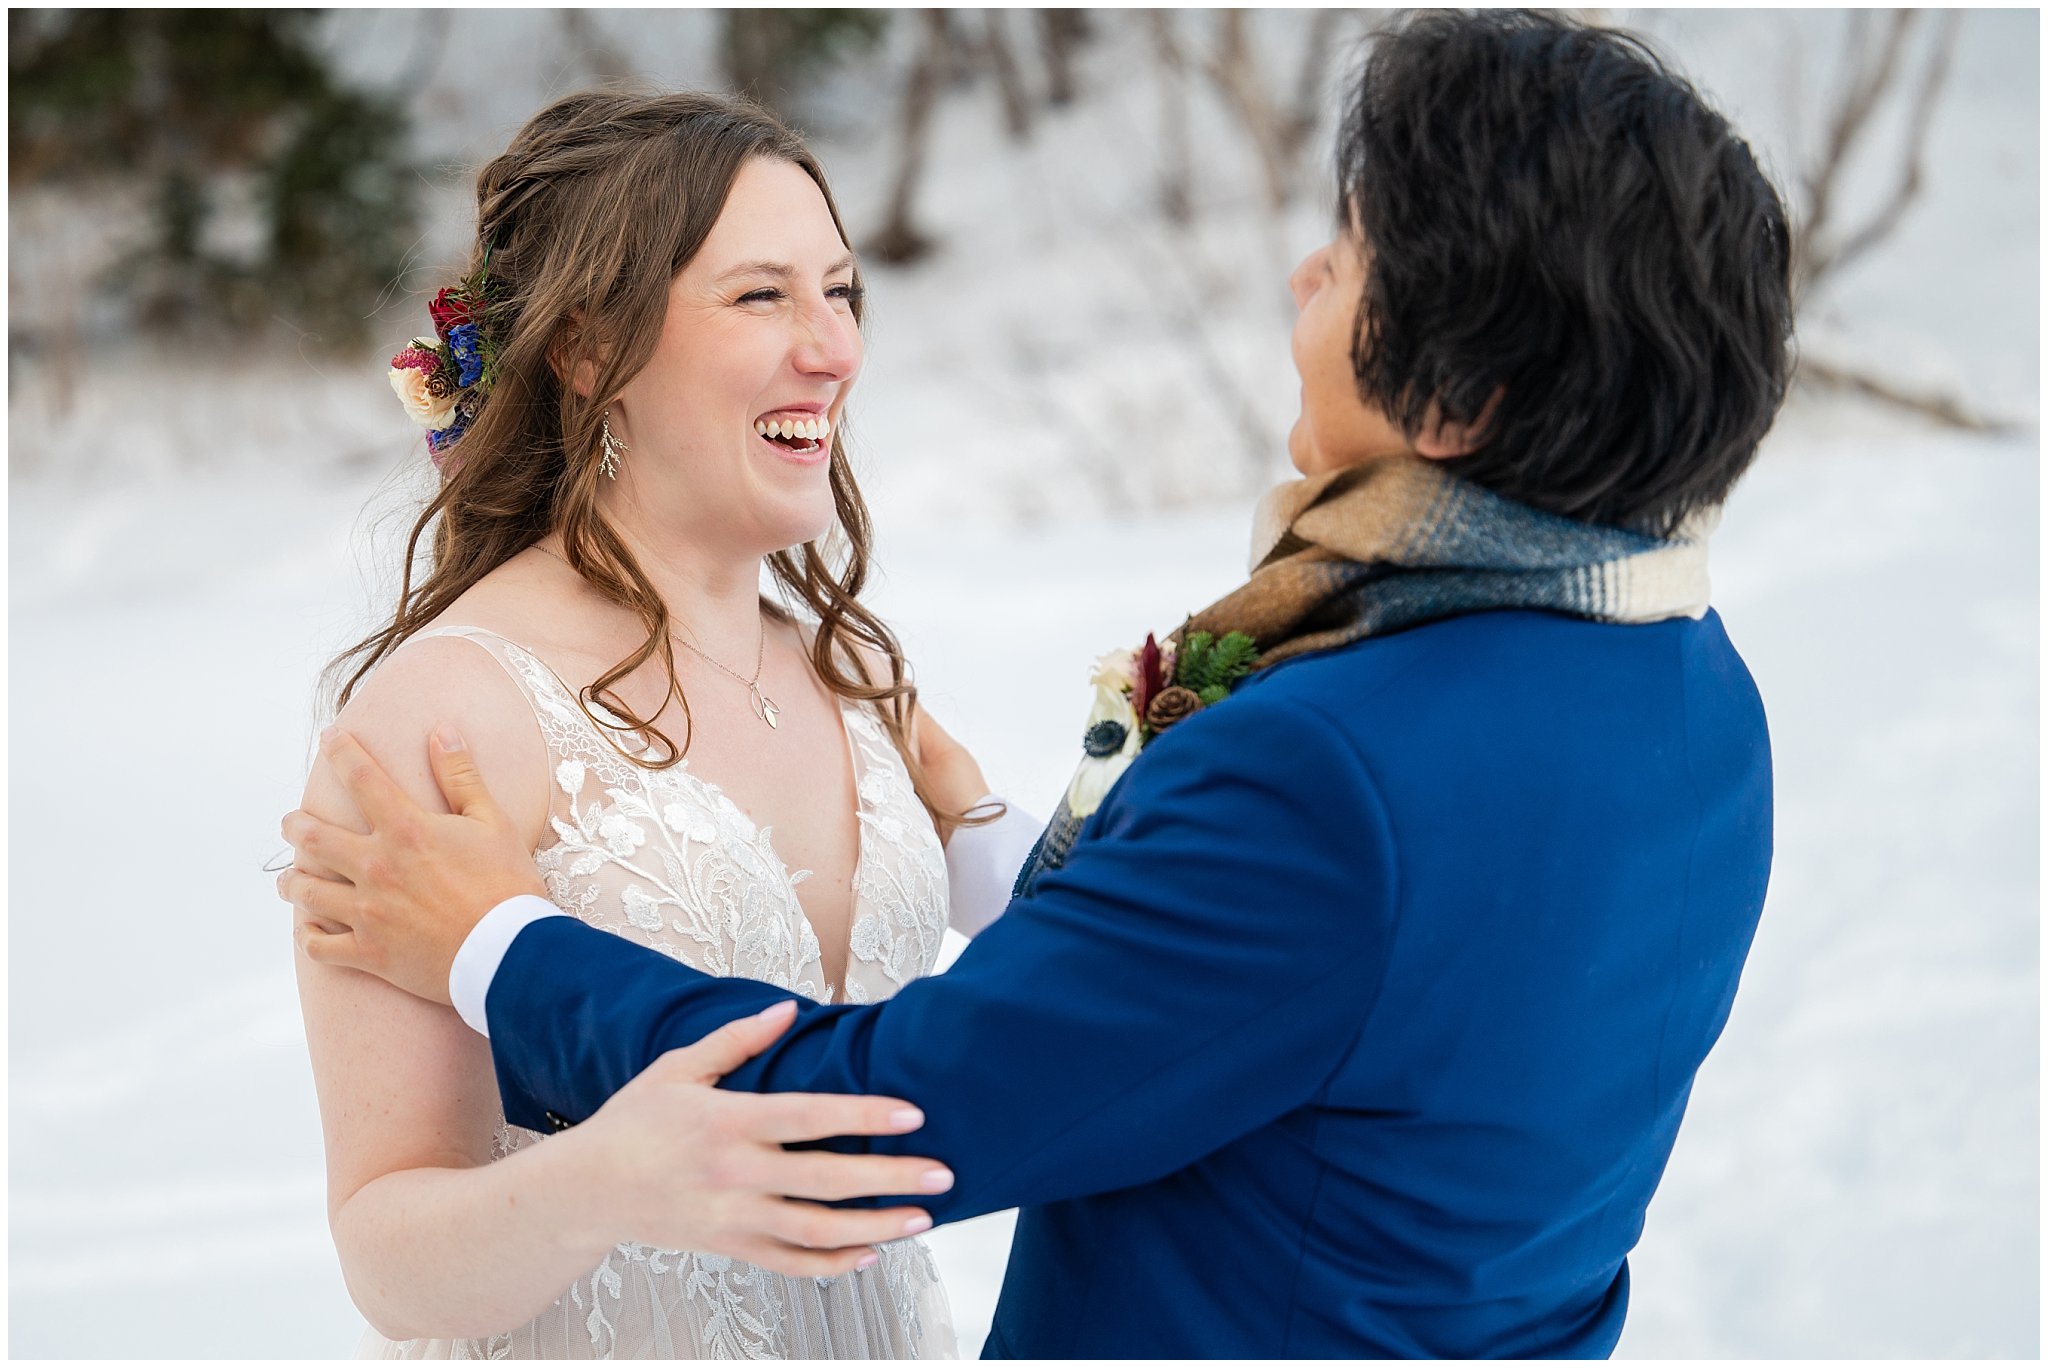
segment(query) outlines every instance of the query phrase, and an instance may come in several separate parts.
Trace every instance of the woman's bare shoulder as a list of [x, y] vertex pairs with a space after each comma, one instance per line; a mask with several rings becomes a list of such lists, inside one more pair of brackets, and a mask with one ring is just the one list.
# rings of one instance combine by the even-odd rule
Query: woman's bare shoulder
[[[546, 773], [544, 746], [532, 708], [520, 686], [494, 656], [474, 642], [457, 637], [410, 639], [379, 664], [336, 717], [334, 725], [353, 734], [401, 787], [431, 810], [445, 810], [430, 772], [428, 739], [438, 726], [453, 727], [476, 760], [479, 770], [503, 806], [517, 817], [544, 812]], [[307, 793], [311, 797], [323, 773], [317, 767]]]
[[619, 634], [638, 625], [622, 621], [621, 610], [604, 600], [564, 564], [533, 548], [494, 568], [460, 596], [430, 626], [462, 625], [481, 628], [513, 643], [554, 669], [566, 681], [609, 669], [621, 648]]

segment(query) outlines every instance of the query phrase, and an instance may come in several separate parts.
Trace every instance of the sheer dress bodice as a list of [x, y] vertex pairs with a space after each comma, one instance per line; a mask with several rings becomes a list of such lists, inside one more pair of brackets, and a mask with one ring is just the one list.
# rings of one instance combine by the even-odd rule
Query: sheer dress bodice
[[[487, 650], [503, 665], [531, 704], [552, 768], [549, 838], [534, 854], [553, 901], [591, 925], [638, 942], [710, 974], [758, 978], [826, 1003], [834, 996], [822, 973], [820, 946], [794, 890], [809, 872], [788, 870], [775, 851], [771, 830], [759, 827], [729, 798], [682, 763], [658, 772], [628, 762], [584, 714], [573, 693], [546, 664], [520, 646], [479, 627], [442, 627], [411, 638], [462, 637]], [[929, 1250], [917, 1239], [883, 1245], [877, 1266], [833, 1278], [793, 1278], [724, 1257], [621, 1244], [529, 1324], [486, 1340], [366, 1341], [375, 1356], [415, 1358], [904, 1358], [957, 1356], [950, 1316]], [[879, 1001], [935, 966], [948, 913], [946, 865], [941, 845], [882, 724], [866, 707], [839, 704], [853, 766], [859, 828], [844, 1001]], [[502, 1122], [492, 1145], [495, 1160], [546, 1137]], [[619, 719], [591, 705], [610, 724]]]

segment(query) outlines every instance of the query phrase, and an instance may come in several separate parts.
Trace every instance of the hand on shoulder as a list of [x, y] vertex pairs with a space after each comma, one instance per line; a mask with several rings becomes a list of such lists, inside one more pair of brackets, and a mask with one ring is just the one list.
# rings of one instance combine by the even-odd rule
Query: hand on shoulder
[[[550, 783], [546, 752], [527, 699], [499, 662], [478, 644], [456, 637], [407, 641], [370, 676], [333, 723], [353, 735], [399, 787], [430, 812], [448, 811], [434, 777], [428, 743], [435, 728], [445, 724], [458, 729], [486, 786], [515, 825], [537, 843], [545, 829]], [[313, 815], [359, 830], [367, 829], [361, 814], [323, 758], [315, 763], [300, 806]]]

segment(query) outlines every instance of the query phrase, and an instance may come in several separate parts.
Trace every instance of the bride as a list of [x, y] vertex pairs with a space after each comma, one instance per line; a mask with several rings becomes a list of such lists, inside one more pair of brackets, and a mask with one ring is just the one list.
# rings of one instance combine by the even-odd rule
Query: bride
[[[437, 720], [453, 716], [482, 776], [528, 833], [551, 898], [591, 923], [714, 973], [763, 978], [824, 1002], [879, 1000], [933, 967], [950, 908], [942, 837], [967, 816], [937, 804], [911, 735], [920, 722], [895, 638], [856, 598], [867, 568], [869, 524], [840, 442], [842, 413], [863, 358], [859, 277], [820, 167], [795, 137], [751, 105], [703, 95], [582, 94], [543, 109], [480, 174], [473, 274], [433, 302], [436, 334], [396, 357], [392, 382], [428, 436], [442, 478], [407, 551], [431, 528], [431, 568], [403, 588], [395, 619], [351, 650], [340, 719], [421, 802], [438, 804], [423, 739]], [[746, 1263], [709, 1239], [694, 1253], [624, 1243], [592, 1213], [555, 1210], [562, 1175], [604, 1137], [604, 1115], [548, 1141], [503, 1122], [486, 1042], [454, 1015], [367, 975], [297, 961], [326, 1142], [331, 1226], [351, 1295], [375, 1328], [363, 1350], [382, 1357], [930, 1357], [956, 1354], [945, 1300], [914, 1211], [852, 1212], [789, 1201], [786, 1238]], [[951, 1179], [925, 1160], [810, 1157], [814, 1164], [860, 1164], [861, 1194], [927, 1194]], [[900, 1103], [890, 1122], [819, 1113], [807, 1133], [772, 1132], [750, 1111], [757, 1152], [781, 1157], [778, 1142], [906, 1126]], [[362, 828], [336, 774], [317, 765], [301, 807]], [[853, 1196], [837, 1174], [791, 1197]], [[794, 612], [761, 598], [763, 563]]]

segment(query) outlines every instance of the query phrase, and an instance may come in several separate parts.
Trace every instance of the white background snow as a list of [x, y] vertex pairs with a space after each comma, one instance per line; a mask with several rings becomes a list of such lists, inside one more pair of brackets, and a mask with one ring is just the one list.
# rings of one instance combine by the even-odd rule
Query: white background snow
[[[1796, 396], [1730, 507], [1715, 547], [1716, 601], [1768, 704], [1778, 776], [1777, 856], [1769, 903], [1728, 1032], [1707, 1065], [1638, 1252], [1624, 1356], [2034, 1356], [2038, 1351], [2038, 16], [1969, 13], [1921, 204], [1809, 317], [1807, 346], [1956, 389], [2019, 426], [1995, 438], [1959, 433], [1856, 399]], [[306, 770], [316, 672], [386, 602], [387, 580], [423, 459], [383, 380], [381, 363], [250, 356], [226, 364], [127, 354], [94, 363], [67, 414], [33, 364], [10, 372], [10, 1348], [16, 1356], [325, 1356], [349, 1353], [359, 1330], [325, 1231], [319, 1132], [289, 965], [288, 917], [263, 870]], [[1021, 155], [1003, 141], [986, 88], [948, 94], [923, 205], [943, 253], [918, 271], [872, 271], [874, 318], [855, 426], [883, 574], [872, 598], [903, 636], [930, 704], [976, 749], [997, 785], [1042, 808], [1067, 775], [1091, 656], [1175, 622], [1239, 577], [1252, 464], [1214, 381], [1220, 364], [1274, 440], [1259, 475], [1272, 480], [1293, 398], [1281, 273], [1321, 229], [1321, 201], [1269, 223], [1233, 133], [1203, 106], [1202, 225], [1176, 240], [1145, 209], [1157, 106], [1133, 24], [1108, 15], [1083, 67], [1089, 99], [1047, 120]], [[1638, 18], [1792, 177], [1786, 72], [1801, 69], [1810, 106], [1833, 70], [1839, 15], [1663, 14]], [[489, 154], [544, 97], [580, 83], [532, 17], [462, 13], [451, 37], [492, 80], [451, 77], [422, 99], [424, 150], [457, 163]], [[848, 131], [819, 144], [856, 234], [876, 220], [888, 169], [886, 113], [837, 88]], [[933, 1236], [969, 1351], [985, 1333], [1008, 1243], [1007, 1214]], [[672, 84], [710, 79], [701, 24], [600, 12], [595, 21]], [[335, 30], [365, 74], [396, 65], [411, 15], [359, 11]], [[439, 175], [418, 289], [431, 290], [463, 232], [459, 164]], [[15, 308], [33, 304], [36, 280], [15, 260]], [[1264, 33], [1276, 50], [1297, 29], [1282, 15]], [[1877, 163], [1856, 182], [1866, 202], [1884, 183]], [[1209, 362], [1180, 339], [1205, 333]]]

